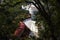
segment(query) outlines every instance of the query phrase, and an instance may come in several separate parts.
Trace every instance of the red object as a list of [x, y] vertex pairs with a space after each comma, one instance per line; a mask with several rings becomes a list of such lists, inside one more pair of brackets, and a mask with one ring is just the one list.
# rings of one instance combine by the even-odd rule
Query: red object
[[22, 33], [24, 30], [26, 26], [25, 25], [22, 21], [21, 23], [20, 21], [19, 26], [16, 30], [14, 34], [15, 36], [19, 36], [21, 33], [22, 35]]

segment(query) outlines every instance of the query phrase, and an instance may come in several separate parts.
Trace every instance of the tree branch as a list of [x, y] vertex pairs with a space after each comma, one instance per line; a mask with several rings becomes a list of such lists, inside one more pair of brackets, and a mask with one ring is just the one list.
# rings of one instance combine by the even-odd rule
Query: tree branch
[[24, 1], [27, 3], [31, 3], [38, 9], [39, 9], [37, 5], [36, 4], [36, 3], [28, 1]]
[[48, 21], [50, 17], [49, 16], [47, 12], [45, 11], [44, 7], [41, 3], [40, 1], [34, 0], [38, 6], [40, 8], [38, 9], [41, 15], [44, 19]]

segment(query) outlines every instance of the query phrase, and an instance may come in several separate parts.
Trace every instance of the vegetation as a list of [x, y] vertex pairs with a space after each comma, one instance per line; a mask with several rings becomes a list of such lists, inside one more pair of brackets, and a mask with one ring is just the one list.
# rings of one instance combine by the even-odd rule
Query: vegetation
[[[60, 36], [59, 36], [60, 35], [60, 5], [59, 5], [60, 3], [59, 0], [39, 0], [37, 1], [37, 0], [33, 0], [34, 2], [33, 2], [30, 0], [29, 2], [28, 0], [3, 0], [3, 1], [0, 1], [0, 38], [1, 40], [5, 40], [6, 38], [10, 39], [10, 38], [14, 40], [16, 40], [16, 39], [19, 40], [19, 38], [18, 38], [17, 37], [15, 38], [15, 37], [13, 37], [13, 34], [17, 27], [18, 27], [18, 24], [21, 19], [21, 18], [24, 18], [25, 19], [26, 18], [26, 14], [28, 11], [26, 11], [21, 9], [21, 5], [23, 4], [24, 6], [26, 3], [33, 3], [39, 11], [38, 14], [36, 14], [36, 20], [38, 25], [39, 24], [40, 25], [42, 23], [44, 26], [45, 27], [45, 30], [42, 30], [43, 31], [39, 30], [39, 33], [40, 33], [40, 39], [43, 40], [45, 39], [45, 40], [50, 40], [51, 39], [51, 40], [60, 40]], [[29, 40], [28, 38], [26, 40]], [[35, 5], [37, 4], [38, 6]], [[43, 2], [42, 4], [41, 2]], [[39, 17], [37, 18], [37, 17]], [[35, 3], [34, 3], [35, 2]]]

